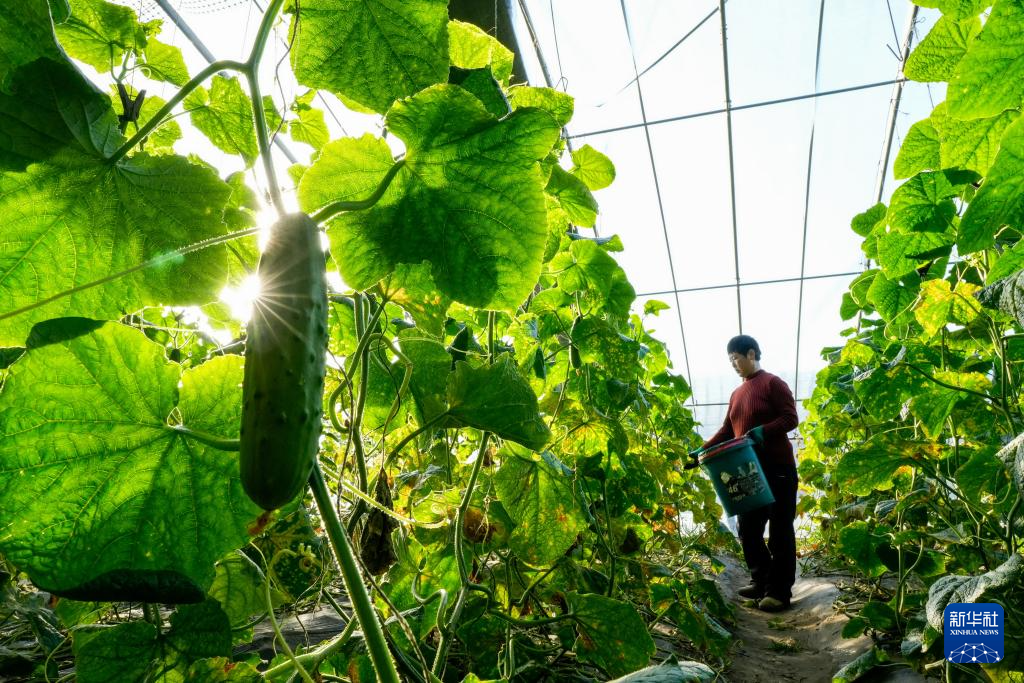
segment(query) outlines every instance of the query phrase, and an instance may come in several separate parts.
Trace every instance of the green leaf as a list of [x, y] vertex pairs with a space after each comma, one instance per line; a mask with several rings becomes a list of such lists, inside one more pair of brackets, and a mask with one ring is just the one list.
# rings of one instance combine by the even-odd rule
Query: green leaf
[[915, 123], [908, 132], [899, 151], [893, 166], [894, 177], [898, 179], [907, 178], [920, 171], [929, 170], [937, 170], [943, 167], [940, 158], [940, 139], [935, 127], [928, 118]]
[[[173, 146], [182, 136], [182, 131], [180, 126], [174, 118], [167, 118], [150, 133], [145, 140], [143, 150], [153, 155], [173, 154]], [[147, 95], [143, 102], [139, 117], [138, 125], [144, 125], [167, 103], [158, 96], [151, 96]], [[134, 97], [136, 92], [131, 92]]]
[[596, 201], [583, 181], [558, 166], [554, 166], [547, 185], [545, 191], [557, 198], [562, 208], [574, 224], [584, 227], [593, 227], [596, 221], [598, 206]]
[[82, 683], [108, 683], [115, 680], [127, 683], [140, 683], [146, 679], [146, 675], [157, 652], [158, 645], [156, 627], [142, 620], [112, 626], [95, 627], [75, 631], [73, 635], [73, 649], [76, 667], [76, 680]]
[[892, 228], [903, 231], [918, 231], [943, 232], [948, 228], [955, 213], [955, 206], [951, 200], [958, 192], [944, 172], [920, 172], [901, 185], [893, 194], [887, 214], [887, 221]]
[[1024, 119], [1018, 117], [1004, 132], [999, 150], [985, 180], [964, 214], [960, 224], [957, 245], [962, 255], [991, 246], [995, 235], [1004, 224], [1021, 228], [1024, 214]]
[[369, 134], [357, 138], [344, 138], [327, 143], [321, 150], [315, 162], [303, 173], [298, 188], [298, 200], [303, 211], [311, 213], [335, 201], [352, 201], [362, 199], [372, 194], [394, 163], [391, 151], [386, 142]]
[[243, 556], [241, 552], [235, 551], [217, 561], [215, 578], [208, 592], [209, 596], [217, 601], [227, 616], [232, 627], [244, 626], [252, 615], [263, 613], [267, 608], [263, 581], [250, 560]]
[[381, 283], [380, 288], [388, 300], [401, 306], [411, 315], [420, 329], [438, 337], [443, 336], [446, 315], [451, 302], [438, 288], [431, 274], [431, 267], [429, 261], [418, 264], [398, 264], [392, 274]]
[[308, 144], [318, 151], [331, 139], [324, 117], [323, 111], [309, 106], [317, 92], [311, 90], [297, 98], [291, 109], [298, 115], [298, 119], [289, 122], [289, 135], [296, 141]]
[[873, 646], [872, 648], [845, 665], [840, 670], [835, 673], [831, 679], [832, 683], [852, 683], [866, 674], [879, 665], [889, 661], [889, 658], [885, 652]]
[[960, 61], [948, 88], [949, 115], [959, 119], [970, 119], [996, 116], [1005, 110], [1019, 108], [1024, 97], [1024, 33], [1019, 29], [1024, 23], [1024, 5], [1017, 0], [997, 0], [981, 32], [973, 41], [968, 52]]
[[657, 316], [661, 311], [670, 310], [670, 306], [662, 301], [653, 299], [650, 299], [645, 302], [643, 311], [645, 315], [653, 315]]
[[885, 445], [856, 448], [844, 454], [837, 467], [836, 476], [842, 483], [843, 489], [855, 495], [862, 496], [870, 495], [874, 490], [889, 490], [893, 485], [893, 476], [901, 468], [912, 464], [912, 461], [904, 457], [899, 451]]
[[487, 111], [499, 119], [509, 113], [510, 107], [501, 85], [496, 81], [489, 68], [484, 68], [469, 70], [458, 69], [453, 67], [449, 79], [449, 83], [456, 84], [471, 93], [483, 103]]
[[127, 51], [141, 51], [146, 45], [146, 33], [133, 10], [127, 7], [99, 0], [70, 0], [72, 12], [68, 20], [55, 26], [58, 39], [69, 55], [86, 63], [103, 73], [120, 66]]
[[867, 293], [868, 300], [887, 321], [892, 321], [901, 313], [909, 309], [915, 300], [917, 293], [917, 287], [906, 286], [897, 280], [891, 280], [880, 272], [873, 279]]
[[854, 232], [862, 237], [866, 237], [874, 231], [880, 224], [883, 225], [887, 215], [887, 207], [882, 203], [878, 203], [870, 208], [866, 211], [854, 217], [851, 223], [851, 227]]
[[883, 541], [872, 533], [866, 522], [856, 521], [840, 529], [838, 551], [853, 561], [858, 570], [871, 579], [880, 576], [887, 570], [878, 555], [877, 549]]
[[558, 560], [575, 541], [578, 533], [587, 526], [576, 498], [571, 479], [566, 473], [564, 467], [548, 453], [538, 455], [507, 447], [504, 462], [492, 479], [500, 501], [516, 525], [509, 539], [509, 546], [521, 560], [535, 566], [548, 566]]
[[1009, 587], [1017, 587], [1024, 574], [1024, 557], [1019, 553], [1014, 553], [1005, 562], [989, 572], [976, 576], [950, 575], [941, 577], [930, 587], [926, 610], [929, 625], [939, 630], [943, 629], [943, 616], [946, 605], [953, 603], [992, 602], [990, 598]]
[[145, 61], [142, 70], [145, 75], [154, 80], [169, 82], [180, 87], [186, 84], [191, 79], [180, 48], [166, 44], [150, 36], [147, 41], [144, 55]]
[[[432, 276], [442, 294], [467, 305], [495, 310], [515, 310], [533, 290], [538, 278], [547, 235], [547, 216], [539, 160], [545, 157], [558, 137], [558, 127], [547, 113], [533, 109], [518, 110], [498, 122], [475, 97], [457, 86], [437, 85], [394, 105], [386, 120], [390, 131], [407, 143], [406, 161], [380, 201], [370, 209], [342, 214], [328, 225], [333, 253], [345, 282], [357, 289], [368, 288], [393, 271], [398, 264], [419, 264], [428, 259], [432, 266]], [[320, 160], [303, 176], [302, 185], [312, 182]]]
[[258, 150], [251, 99], [243, 92], [239, 79], [217, 75], [213, 77], [210, 92], [200, 86], [185, 98], [184, 104], [189, 113], [192, 124], [204, 134], [216, 147], [229, 154], [238, 154], [242, 156], [247, 166], [251, 166], [258, 155]]
[[[926, 388], [915, 395], [910, 404], [911, 412], [919, 419], [924, 430], [931, 438], [937, 438], [945, 427], [945, 422], [958, 402], [967, 396], [965, 393], [929, 383]], [[934, 373], [935, 378], [949, 385], [970, 389], [976, 392], [986, 393], [991, 384], [981, 373], [962, 373], [939, 371]]]
[[958, 64], [967, 52], [971, 43], [981, 30], [981, 21], [975, 16], [960, 21], [948, 16], [942, 16], [935, 24], [927, 35], [910, 55], [904, 68], [905, 75], [912, 80], [923, 82], [943, 82], [952, 79]]
[[589, 240], [579, 240], [573, 242], [568, 252], [561, 253], [552, 261], [551, 268], [557, 273], [559, 288], [567, 294], [592, 292], [610, 314], [624, 319], [628, 316], [630, 308], [636, 296], [624, 271], [615, 260], [594, 242]]
[[974, 299], [974, 294], [980, 288], [969, 283], [958, 282], [955, 289], [951, 288], [950, 283], [944, 280], [930, 280], [923, 283], [921, 289], [921, 297], [914, 309], [915, 317], [922, 326], [927, 336], [932, 336], [949, 323], [969, 324], [976, 316], [980, 308]]
[[[102, 599], [172, 601], [155, 597], [152, 576], [167, 577], [205, 589], [214, 578], [214, 561], [248, 541], [247, 526], [261, 513], [240, 488], [237, 454], [215, 450], [168, 425], [175, 415], [189, 429], [227, 439], [237, 438], [240, 413], [241, 358], [234, 356], [219, 357], [183, 374], [179, 365], [166, 361], [163, 346], [147, 340], [139, 330], [109, 323], [93, 333], [30, 350], [9, 372], [0, 400], [0, 463], [0, 502], [7, 521], [0, 530], [0, 547], [8, 559], [27, 572], [39, 587], [77, 599]], [[123, 593], [108, 587], [122, 584]]]
[[1016, 319], [1020, 324], [1024, 326], [1024, 271], [1021, 271], [981, 290], [977, 295], [980, 302], [986, 307], [1000, 310]]
[[571, 154], [574, 164], [570, 172], [582, 181], [593, 192], [609, 186], [615, 180], [615, 170], [614, 166], [609, 158], [586, 143], [580, 148], [573, 150]]
[[992, 0], [913, 0], [914, 4], [923, 7], [939, 9], [942, 13], [956, 19], [961, 19], [976, 16], [992, 4]]
[[[5, 249], [0, 258], [0, 310], [12, 311], [139, 264], [186, 245], [223, 234], [226, 230], [221, 218], [231, 190], [210, 169], [175, 156], [152, 157], [141, 152], [114, 165], [69, 150], [43, 164], [32, 165], [25, 173], [0, 174], [0, 215], [7, 217], [4, 232]], [[185, 257], [169, 258], [160, 264], [59, 299], [27, 313], [0, 322], [0, 345], [18, 346], [34, 323], [56, 317], [79, 315], [113, 319], [148, 304], [202, 304], [215, 300], [228, 279], [229, 252], [222, 244]]]
[[473, 24], [453, 20], [448, 23], [449, 46], [451, 65], [464, 69], [477, 69], [489, 67], [495, 79], [503, 84], [507, 84], [512, 73], [514, 54], [495, 38]]
[[1003, 136], [1008, 126], [1019, 117], [1020, 111], [1010, 110], [995, 116], [964, 121], [948, 116], [946, 103], [940, 103], [935, 109], [929, 119], [938, 132], [942, 168], [961, 168], [975, 171], [981, 175], [986, 175], [995, 159]]
[[[133, 683], [152, 680], [169, 681], [181, 681], [195, 660], [211, 657], [229, 657], [231, 648], [231, 635], [227, 617], [220, 609], [216, 601], [209, 600], [201, 604], [179, 608], [171, 617], [171, 626], [167, 634], [159, 634], [153, 625], [142, 620], [112, 626], [98, 626], [75, 631], [73, 637], [77, 680], [87, 683], [115, 681]], [[221, 678], [226, 681], [246, 680], [235, 678]]]
[[475, 368], [468, 362], [462, 361], [456, 362], [454, 372], [447, 380], [447, 394], [450, 416], [464, 425], [490, 431], [502, 438], [514, 441], [534, 450], [541, 449], [550, 437], [550, 431], [540, 416], [536, 397], [528, 382], [519, 374], [516, 365], [509, 355], [504, 354], [494, 364]]
[[17, 71], [8, 83], [10, 94], [0, 92], [0, 119], [2, 126], [0, 137], [0, 171], [23, 171], [32, 163], [46, 160], [70, 146], [93, 157], [106, 157], [124, 141], [118, 130], [118, 121], [111, 107], [109, 98], [90, 83], [71, 64], [43, 59]]
[[536, 108], [544, 110], [553, 116], [560, 127], [564, 127], [571, 120], [574, 110], [574, 99], [566, 93], [549, 88], [533, 87], [524, 85], [509, 89], [509, 100], [514, 109], [529, 108]]
[[48, 2], [8, 2], [0, 16], [0, 93], [9, 93], [10, 77], [20, 68], [42, 57], [57, 61], [63, 60], [63, 56], [57, 44], [53, 30]]
[[911, 274], [919, 268], [938, 258], [946, 256], [950, 253], [953, 242], [953, 232], [940, 233], [936, 232], [891, 232], [879, 237], [877, 258], [885, 276], [891, 279], [899, 279]]
[[451, 372], [452, 358], [443, 344], [433, 339], [416, 336], [417, 330], [409, 330], [400, 334], [400, 348], [413, 365], [413, 372], [410, 381], [410, 390], [420, 413], [420, 425], [444, 412], [447, 408], [446, 397], [448, 378]]
[[189, 669], [186, 680], [207, 683], [262, 683], [266, 680], [262, 674], [250, 664], [246, 662], [234, 661], [226, 656], [199, 660], [193, 663]]
[[695, 661], [678, 661], [654, 665], [616, 679], [611, 683], [710, 683], [718, 678], [716, 672], [706, 665]]
[[291, 25], [294, 48], [291, 52], [291, 61], [297, 80], [308, 87], [326, 89], [380, 113], [386, 112], [393, 102], [447, 79], [449, 63], [447, 0], [442, 0], [305, 0], [298, 4], [298, 13]]
[[987, 504], [984, 498], [989, 495], [999, 498], [1005, 496], [1010, 482], [1007, 471], [1000, 459], [991, 452], [976, 452], [956, 471], [955, 478], [958, 486], [966, 498], [977, 505]]
[[873, 600], [869, 600], [861, 609], [859, 616], [868, 621], [871, 628], [882, 631], [889, 630], [895, 627], [897, 622], [895, 611], [891, 606], [883, 602]]
[[621, 676], [647, 666], [655, 653], [655, 644], [647, 630], [646, 624], [631, 604], [596, 594], [567, 593], [565, 597], [576, 618], [578, 637], [573, 649], [580, 661], [591, 663], [613, 676]]

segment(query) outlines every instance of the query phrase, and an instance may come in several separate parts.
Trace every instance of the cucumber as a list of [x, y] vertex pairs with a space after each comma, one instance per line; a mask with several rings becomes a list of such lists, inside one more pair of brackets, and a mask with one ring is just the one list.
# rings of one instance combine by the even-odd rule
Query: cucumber
[[317, 453], [321, 425], [327, 341], [327, 303], [324, 254], [317, 225], [305, 214], [291, 214], [281, 218], [274, 226], [257, 268], [262, 289], [247, 327], [243, 387], [243, 407], [240, 440], [242, 485], [248, 496], [265, 510], [273, 510], [293, 500], [305, 486]]

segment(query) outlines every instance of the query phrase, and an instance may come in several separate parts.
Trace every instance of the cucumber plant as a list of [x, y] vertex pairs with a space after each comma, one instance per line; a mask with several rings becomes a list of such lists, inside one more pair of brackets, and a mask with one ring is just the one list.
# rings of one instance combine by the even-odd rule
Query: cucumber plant
[[[1021, 558], [1023, 478], [1019, 435], [1024, 428], [1021, 395], [1021, 330], [1019, 274], [1024, 265], [1021, 214], [1021, 93], [1014, 75], [1002, 68], [1004, 37], [1024, 32], [1024, 16], [1016, 2], [935, 3], [944, 13], [905, 64], [908, 79], [946, 84], [947, 99], [909, 129], [894, 164], [895, 177], [907, 179], [894, 191], [888, 205], [878, 204], [852, 219], [871, 266], [851, 283], [840, 312], [851, 323], [844, 346], [824, 350], [830, 364], [819, 375], [803, 430], [807, 445], [801, 473], [824, 494], [802, 502], [821, 519], [820, 539], [826, 560], [850, 567], [864, 583], [866, 599], [857, 602], [843, 635], [871, 634], [927, 670], [940, 669], [947, 680], [965, 680], [977, 671], [945, 661], [941, 647], [943, 609], [950, 602], [1001, 602], [1006, 608], [1007, 653], [1019, 653], [1022, 609]], [[1009, 656], [997, 665], [983, 666], [992, 680], [1016, 680], [1024, 669], [1021, 657]]]
[[[614, 179], [612, 162], [589, 146], [569, 151], [560, 133], [572, 116], [572, 97], [554, 90], [510, 83], [512, 53], [475, 26], [449, 20], [442, 0], [409, 0], [378, 17], [378, 3], [269, 2], [245, 61], [218, 60], [192, 76], [177, 50], [161, 41], [160, 22], [141, 23], [129, 8], [100, 0], [34, 1], [5, 6], [0, 43], [0, 212], [6, 252], [0, 263], [0, 346], [5, 348], [0, 395], [0, 551], [27, 591], [29, 582], [57, 597], [46, 613], [53, 627], [38, 638], [37, 675], [61, 674], [64, 661], [82, 681], [356, 676], [429, 681], [462, 677], [621, 676], [646, 667], [655, 651], [650, 629], [671, 623], [692, 653], [720, 667], [727, 652], [729, 610], [705, 572], [715, 570], [719, 509], [707, 482], [675, 468], [696, 440], [687, 387], [648, 328], [659, 304], [632, 313], [635, 292], [612, 256], [622, 242], [581, 236], [596, 218], [595, 193]], [[310, 94], [318, 90], [381, 116], [388, 135], [326, 140]], [[331, 639], [293, 650], [277, 617], [283, 607], [308, 608], [323, 599], [348, 623]], [[304, 92], [288, 107], [262, 94], [260, 68], [268, 40], [285, 27], [291, 36], [290, 66]], [[188, 124], [222, 151], [263, 170], [264, 192], [174, 149]], [[272, 133], [312, 147], [311, 163], [290, 170], [301, 214], [289, 213], [270, 151]], [[217, 301], [224, 284], [236, 286], [257, 267], [265, 293], [246, 329]], [[316, 540], [293, 538], [289, 521], [312, 514], [303, 491], [307, 479], [316, 514], [311, 522], [332, 550], [351, 608], [339, 604]], [[246, 661], [231, 649], [265, 624], [282, 653], [270, 662]], [[258, 267], [255, 214], [264, 193], [279, 218]], [[167, 100], [140, 93], [143, 77], [175, 86]], [[712, 670], [693, 663], [658, 675], [710, 677]], [[683, 535], [677, 515], [689, 509], [701, 533]], [[339, 273], [343, 290], [326, 287], [325, 270]], [[142, 618], [125, 618], [124, 604], [141, 605]], [[389, 140], [405, 144], [397, 160]]]

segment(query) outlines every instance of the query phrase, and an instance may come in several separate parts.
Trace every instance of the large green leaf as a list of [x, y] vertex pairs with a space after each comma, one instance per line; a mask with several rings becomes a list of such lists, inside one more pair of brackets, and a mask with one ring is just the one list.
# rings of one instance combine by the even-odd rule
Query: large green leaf
[[842, 484], [844, 491], [860, 496], [865, 496], [876, 490], [889, 490], [893, 485], [893, 475], [901, 468], [913, 463], [898, 450], [884, 445], [868, 446], [852, 450], [843, 455], [836, 470], [836, 477]]
[[[183, 246], [227, 232], [221, 218], [231, 190], [208, 168], [175, 156], [152, 157], [141, 153], [113, 165], [69, 150], [23, 172], [0, 175], [0, 214], [6, 218], [0, 233], [5, 248], [0, 256], [0, 310], [11, 311], [129, 268]], [[0, 323], [0, 345], [19, 345], [34, 322], [62, 316], [116, 317], [150, 303], [201, 304], [214, 300], [228, 278], [228, 251], [221, 245], [135, 272], [105, 284], [82, 290]]]
[[70, 0], [71, 14], [68, 20], [56, 25], [56, 34], [62, 46], [71, 56], [88, 64], [102, 73], [120, 67], [126, 52], [130, 50], [140, 50], [146, 46], [146, 31], [139, 23], [135, 12], [128, 7], [100, 0]]
[[577, 240], [572, 243], [569, 250], [561, 253], [551, 262], [551, 268], [558, 278], [559, 288], [567, 294], [584, 293], [592, 293], [608, 312], [623, 319], [627, 317], [631, 306], [636, 297], [635, 292], [623, 270], [612, 256], [599, 247], [595, 242], [588, 240]]
[[566, 599], [575, 615], [578, 635], [574, 650], [579, 660], [592, 663], [612, 676], [621, 676], [647, 666], [655, 653], [655, 644], [647, 630], [646, 624], [631, 604], [600, 595], [568, 593]]
[[515, 363], [508, 354], [504, 354], [492, 365], [473, 367], [469, 362], [461, 361], [456, 363], [454, 373], [448, 377], [447, 394], [450, 416], [465, 425], [493, 432], [497, 436], [514, 441], [535, 450], [541, 449], [550, 437], [550, 431], [539, 415], [537, 399], [529, 384], [519, 373]]
[[887, 321], [893, 320], [901, 313], [907, 310], [915, 301], [917, 293], [917, 287], [909, 287], [899, 281], [887, 278], [883, 273], [879, 272], [872, 280], [866, 296], [870, 302]]
[[42, 57], [59, 60], [63, 57], [56, 43], [50, 16], [49, 3], [37, 0], [26, 2], [6, 2], [0, 15], [0, 92], [9, 92], [8, 88], [11, 75], [18, 69]]
[[72, 147], [91, 156], [107, 156], [124, 141], [117, 128], [117, 119], [111, 107], [109, 98], [90, 83], [69, 63], [41, 59], [16, 71], [8, 83], [11, 94], [0, 92], [0, 171], [23, 171], [32, 163], [46, 160], [66, 147]]
[[495, 38], [473, 24], [452, 20], [448, 25], [451, 65], [464, 69], [477, 69], [489, 67], [494, 78], [502, 84], [507, 84], [512, 73], [515, 55]]
[[571, 154], [574, 164], [570, 172], [581, 180], [592, 191], [600, 190], [610, 185], [615, 180], [615, 170], [614, 166], [609, 158], [586, 143], [580, 148], [573, 150]]
[[1024, 557], [1019, 553], [1014, 553], [1002, 564], [988, 572], [977, 576], [949, 575], [941, 577], [930, 587], [926, 610], [929, 625], [938, 630], [943, 630], [943, 616], [946, 606], [951, 603], [991, 602], [992, 594], [1007, 588], [1017, 586], [1024, 575]]
[[298, 13], [292, 23], [294, 48], [291, 52], [291, 63], [299, 82], [311, 88], [323, 88], [379, 113], [385, 113], [395, 100], [411, 95], [426, 87], [447, 80], [449, 64], [447, 0], [305, 0], [297, 4]]
[[352, 201], [367, 197], [374, 191], [394, 163], [388, 143], [381, 139], [367, 134], [359, 138], [344, 138], [327, 143], [320, 151], [316, 161], [303, 175], [298, 187], [298, 200], [303, 211], [311, 213], [334, 201]]
[[933, 335], [950, 323], [965, 325], [973, 321], [981, 307], [973, 298], [979, 287], [966, 282], [958, 282], [954, 289], [947, 280], [929, 280], [922, 284], [920, 299], [914, 310], [915, 316], [928, 336]]
[[296, 98], [295, 102], [292, 107], [292, 111], [296, 113], [298, 118], [289, 122], [289, 134], [294, 140], [310, 145], [315, 149], [320, 150], [330, 139], [330, 134], [326, 124], [323, 111], [310, 106], [317, 91], [311, 90]]
[[76, 631], [73, 638], [77, 680], [83, 683], [107, 683], [111, 681], [122, 683], [141, 683], [145, 681], [182, 681], [191, 664], [197, 660], [213, 657], [228, 657], [231, 653], [231, 634], [229, 620], [215, 601], [209, 600], [203, 604], [180, 607], [171, 618], [171, 628], [165, 633], [159, 633], [153, 625], [144, 621], [127, 622], [114, 626], [97, 626]]
[[924, 119], [913, 124], [907, 134], [900, 148], [894, 163], [893, 172], [895, 179], [907, 178], [920, 171], [929, 170], [937, 170], [942, 168], [940, 157], [940, 139], [935, 127], [929, 119]]
[[971, 43], [981, 30], [981, 21], [975, 16], [960, 21], [948, 16], [943, 16], [935, 24], [927, 35], [910, 55], [904, 68], [904, 72], [909, 79], [922, 82], [938, 82], [947, 81], [953, 77], [957, 65], [967, 52]]
[[1024, 326], [1024, 271], [1020, 271], [1015, 274], [1005, 278], [981, 290], [977, 295], [980, 302], [987, 307], [999, 309], [1005, 313], [1014, 317], [1020, 324]]
[[992, 4], [992, 0], [912, 0], [914, 4], [922, 7], [939, 9], [942, 13], [955, 19], [961, 19], [978, 15], [986, 8]]
[[529, 108], [538, 108], [548, 112], [553, 116], [560, 126], [565, 126], [572, 118], [574, 111], [574, 98], [563, 92], [550, 88], [534, 87], [523, 85], [509, 89], [509, 96], [510, 103], [514, 109]]
[[575, 541], [578, 534], [586, 525], [572, 486], [572, 481], [561, 464], [549, 454], [538, 455], [511, 448], [506, 450], [505, 460], [493, 480], [500, 501], [516, 525], [509, 539], [509, 546], [523, 561], [536, 566], [550, 565], [560, 558]]
[[839, 536], [838, 551], [853, 561], [859, 571], [872, 578], [881, 576], [887, 569], [878, 555], [877, 549], [885, 541], [873, 533], [867, 523], [862, 521], [856, 521], [840, 529]]
[[960, 61], [948, 89], [949, 113], [960, 120], [996, 116], [1005, 110], [1019, 108], [1024, 97], [1024, 33], [1019, 29], [1024, 23], [1024, 3], [1019, 0], [997, 0], [981, 32], [973, 41], [968, 52]]
[[[440, 84], [396, 104], [386, 119], [391, 132], [406, 142], [407, 159], [381, 200], [371, 209], [339, 215], [329, 226], [333, 254], [347, 283], [358, 289], [368, 288], [393, 271], [398, 264], [418, 264], [428, 259], [437, 288], [447, 296], [472, 306], [513, 311], [531, 293], [538, 278], [547, 235], [547, 216], [539, 163], [558, 138], [558, 126], [547, 113], [533, 109], [519, 110], [499, 121], [474, 97], [460, 87]], [[312, 186], [316, 163], [303, 177], [303, 194], [323, 200], [334, 199], [326, 185]], [[333, 164], [356, 168], [356, 180], [368, 179], [363, 160], [341, 163], [335, 155], [331, 143], [322, 156]], [[359, 153], [364, 156], [372, 143], [359, 142]], [[350, 187], [340, 186], [339, 193], [351, 192]], [[383, 160], [380, 150], [372, 158]]]
[[586, 184], [581, 180], [558, 166], [554, 166], [551, 170], [551, 174], [545, 190], [557, 199], [561, 207], [574, 224], [584, 227], [594, 227], [596, 220], [598, 209], [597, 203]]
[[[910, 403], [911, 412], [921, 421], [921, 425], [925, 432], [933, 438], [937, 438], [945, 428], [945, 422], [959, 401], [968, 395], [963, 392], [951, 389], [935, 384], [929, 384], [914, 396]], [[939, 371], [934, 373], [935, 378], [947, 385], [966, 388], [976, 392], [985, 393], [991, 384], [981, 373], [960, 373]]]
[[942, 232], [948, 228], [955, 213], [955, 206], [951, 200], [956, 194], [956, 189], [944, 172], [921, 172], [906, 181], [893, 193], [887, 215], [888, 224], [896, 230]]
[[942, 168], [961, 168], [975, 171], [981, 175], [985, 175], [994, 161], [999, 150], [1002, 137], [1008, 126], [1020, 116], [1019, 110], [1009, 110], [995, 116], [964, 121], [948, 116], [946, 103], [940, 103], [933, 112], [929, 120], [938, 132], [939, 142], [939, 153]]
[[229, 154], [238, 154], [242, 156], [247, 166], [251, 166], [258, 154], [258, 149], [251, 100], [243, 91], [238, 78], [228, 78], [218, 75], [213, 78], [209, 92], [203, 87], [197, 88], [185, 98], [184, 104], [190, 115], [191, 122], [218, 148]]
[[144, 57], [145, 61], [142, 70], [148, 77], [155, 80], [168, 82], [181, 87], [191, 79], [180, 48], [162, 42], [150, 36], [147, 40]]
[[897, 232], [893, 231], [879, 237], [877, 257], [885, 276], [891, 279], [898, 279], [908, 275], [937, 258], [944, 257], [950, 253], [953, 242], [952, 232], [941, 233], [937, 232]]
[[409, 330], [400, 335], [401, 350], [412, 363], [413, 369], [410, 381], [410, 391], [419, 410], [422, 424], [445, 412], [447, 408], [446, 397], [448, 378], [451, 372], [452, 358], [443, 344], [435, 340], [416, 336], [416, 330]]
[[247, 525], [261, 514], [240, 488], [237, 454], [215, 450], [174, 428], [174, 423], [221, 438], [236, 438], [240, 417], [241, 358], [222, 356], [187, 372], [165, 359], [163, 347], [131, 328], [109, 323], [92, 333], [60, 340], [77, 332], [82, 324], [73, 319], [49, 324], [32, 338], [53, 343], [29, 350], [10, 370], [0, 399], [0, 506], [5, 512], [0, 534], [0, 548], [10, 561], [28, 573], [37, 585], [53, 592], [83, 599], [157, 600], [159, 577], [183, 586], [187, 594], [211, 585], [215, 560], [247, 541]]
[[996, 233], [1002, 226], [1008, 224], [1020, 229], [1024, 215], [1024, 119], [1018, 118], [1007, 127], [1002, 137], [1000, 149], [980, 189], [971, 202], [960, 223], [957, 245], [961, 253], [976, 251], [990, 246]]

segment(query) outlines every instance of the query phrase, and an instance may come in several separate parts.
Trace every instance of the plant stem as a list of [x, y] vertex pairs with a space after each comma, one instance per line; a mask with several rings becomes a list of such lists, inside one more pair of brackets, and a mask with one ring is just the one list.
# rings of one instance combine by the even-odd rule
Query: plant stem
[[303, 667], [309, 667], [315, 670], [322, 661], [342, 648], [348, 641], [354, 632], [358, 623], [356, 619], [350, 619], [344, 630], [332, 639], [318, 647], [316, 650], [295, 656], [293, 660], [289, 660], [268, 669], [264, 673], [266, 680], [272, 680], [277, 676], [283, 677], [292, 671], [296, 666]]
[[187, 83], [126, 142], [119, 148], [105, 161], [111, 165], [119, 161], [134, 147], [138, 144], [166, 119], [173, 109], [178, 104], [209, 77], [221, 71], [233, 70], [244, 73], [248, 70], [247, 64], [232, 60], [220, 60], [210, 64]]
[[174, 432], [193, 439], [203, 444], [222, 451], [236, 452], [240, 450], [240, 440], [236, 439], [227, 439], [203, 432], [199, 431], [195, 431], [183, 426], [178, 425], [167, 428]]
[[355, 614], [365, 638], [372, 662], [379, 681], [383, 683], [400, 683], [395, 664], [388, 649], [382, 628], [359, 570], [350, 541], [335, 512], [319, 463], [315, 463], [310, 478], [310, 485], [338, 563], [347, 592], [351, 600]]
[[314, 213], [311, 217], [315, 223], [322, 224], [341, 213], [345, 212], [363, 210], [374, 206], [384, 194], [399, 171], [405, 165], [405, 160], [403, 159], [394, 163], [392, 167], [386, 172], [378, 186], [370, 196], [364, 199], [333, 202]]

